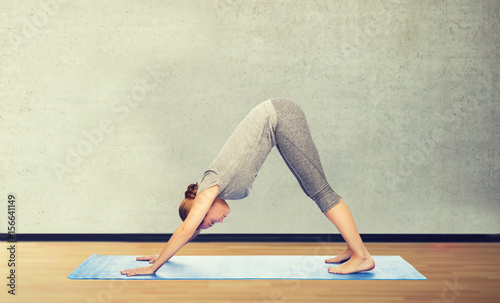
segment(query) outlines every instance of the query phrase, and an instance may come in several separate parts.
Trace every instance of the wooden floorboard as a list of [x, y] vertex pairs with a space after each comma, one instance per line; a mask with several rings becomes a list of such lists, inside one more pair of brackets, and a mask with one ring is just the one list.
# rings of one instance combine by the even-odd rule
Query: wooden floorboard
[[[372, 281], [268, 280], [164, 281], [83, 280], [71, 280], [66, 277], [71, 272], [92, 254], [131, 255], [157, 254], [164, 245], [160, 243], [50, 242], [16, 242], [16, 296], [7, 294], [8, 272], [8, 243], [3, 242], [0, 264], [0, 275], [2, 279], [0, 302], [212, 302], [250, 302], [254, 303], [289, 302], [426, 302], [430, 303], [481, 302], [500, 303], [500, 243], [366, 243], [372, 255], [400, 255], [429, 279], [425, 281]], [[336, 255], [345, 248], [338, 243], [191, 243], [179, 250], [178, 255]]]

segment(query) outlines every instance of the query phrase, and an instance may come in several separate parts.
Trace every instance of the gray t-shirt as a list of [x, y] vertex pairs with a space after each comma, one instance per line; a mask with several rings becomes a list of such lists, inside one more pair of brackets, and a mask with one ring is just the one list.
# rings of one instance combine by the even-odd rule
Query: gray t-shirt
[[198, 193], [215, 185], [219, 185], [219, 192], [218, 197], [225, 200], [237, 200], [247, 197], [258, 172], [262, 166], [272, 148], [276, 145], [275, 130], [277, 123], [277, 115], [271, 100], [267, 100], [256, 107], [243, 119], [228, 140], [216, 158], [210, 165], [202, 178], [198, 183]]

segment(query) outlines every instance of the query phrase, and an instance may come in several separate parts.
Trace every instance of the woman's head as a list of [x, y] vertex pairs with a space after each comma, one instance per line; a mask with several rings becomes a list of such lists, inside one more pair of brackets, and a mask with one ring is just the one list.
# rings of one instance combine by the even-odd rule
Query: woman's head
[[186, 219], [193, 205], [194, 200], [196, 196], [198, 187], [197, 184], [190, 184], [185, 192], [185, 197], [182, 201], [179, 207], [179, 214], [183, 222]]
[[[206, 229], [212, 227], [216, 223], [222, 223], [225, 217], [229, 214], [230, 210], [229, 205], [223, 200], [219, 198], [215, 198], [211, 206], [204, 219], [199, 226], [198, 229]], [[179, 209], [179, 214], [183, 222], [187, 217], [192, 207], [197, 193], [198, 187], [196, 184], [190, 184], [187, 189], [185, 193], [185, 197], [181, 203]]]

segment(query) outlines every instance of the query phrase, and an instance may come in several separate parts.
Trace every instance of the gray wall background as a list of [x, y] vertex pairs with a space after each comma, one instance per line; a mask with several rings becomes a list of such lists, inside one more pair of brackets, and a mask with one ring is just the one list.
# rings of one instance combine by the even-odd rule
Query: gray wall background
[[[6, 233], [7, 193], [17, 194], [18, 233], [172, 233], [179, 224], [177, 208], [186, 186], [199, 179], [241, 119], [257, 104], [274, 96], [293, 99], [304, 108], [330, 184], [349, 205], [361, 233], [500, 233], [500, 204], [499, 141], [499, 1], [367, 1], [336, 0], [244, 1], [39, 1], [0, 1], [0, 114], [1, 138], [0, 185], [3, 193], [0, 229]], [[247, 200], [229, 201], [232, 211], [225, 223], [215, 226], [209, 233], [325, 233], [338, 232], [304, 194], [275, 149], [263, 167]]]

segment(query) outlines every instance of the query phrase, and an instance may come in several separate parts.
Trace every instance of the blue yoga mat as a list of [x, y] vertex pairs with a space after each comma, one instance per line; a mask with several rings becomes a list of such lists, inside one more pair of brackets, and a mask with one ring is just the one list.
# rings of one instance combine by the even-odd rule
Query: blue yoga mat
[[373, 256], [376, 266], [373, 270], [354, 274], [342, 275], [328, 273], [327, 269], [337, 264], [327, 264], [323, 261], [329, 256], [284, 256], [280, 255], [246, 256], [174, 256], [157, 271], [155, 275], [135, 276], [129, 277], [122, 275], [120, 271], [149, 265], [148, 261], [135, 261], [136, 256], [104, 255], [93, 254], [69, 275], [69, 279], [118, 279], [141, 280], [187, 280], [264, 279], [343, 280], [426, 280], [426, 278], [400, 256]]

